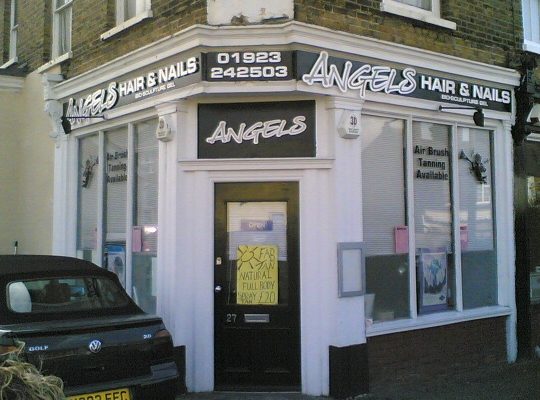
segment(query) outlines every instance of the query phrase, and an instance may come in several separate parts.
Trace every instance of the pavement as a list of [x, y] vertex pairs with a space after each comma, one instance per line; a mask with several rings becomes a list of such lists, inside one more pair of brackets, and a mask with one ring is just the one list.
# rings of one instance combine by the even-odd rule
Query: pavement
[[[371, 393], [355, 397], [354, 400], [540, 400], [540, 358], [521, 360], [512, 364], [485, 365], [477, 368], [448, 375], [442, 375], [435, 378], [427, 379], [420, 377], [402, 384], [390, 385], [382, 387], [371, 387]], [[177, 400], [313, 400], [332, 399], [329, 397], [316, 397], [304, 395], [297, 393], [253, 393], [213, 392], [207, 393], [186, 394], [177, 397]]]

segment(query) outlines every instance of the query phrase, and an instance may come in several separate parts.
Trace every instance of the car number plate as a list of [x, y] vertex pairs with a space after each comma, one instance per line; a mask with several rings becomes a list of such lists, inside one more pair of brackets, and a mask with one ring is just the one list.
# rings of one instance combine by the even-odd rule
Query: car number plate
[[67, 396], [67, 400], [131, 400], [130, 390], [126, 388], [117, 389], [108, 391], [96, 392], [95, 393], [81, 394], [68, 397]]

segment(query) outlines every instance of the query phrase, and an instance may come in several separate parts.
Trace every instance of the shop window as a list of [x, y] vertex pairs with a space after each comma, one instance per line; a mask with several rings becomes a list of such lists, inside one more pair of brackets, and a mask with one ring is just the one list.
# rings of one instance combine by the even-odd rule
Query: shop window
[[409, 317], [410, 313], [409, 291], [408, 229], [407, 225], [405, 168], [403, 155], [405, 150], [405, 120], [367, 116], [363, 116], [362, 156], [364, 212], [364, 237], [366, 252], [366, 291], [373, 300], [373, 310], [369, 316], [378, 321]]
[[[157, 124], [156, 120], [150, 120], [79, 139], [79, 179], [77, 257], [90, 260], [116, 273], [120, 281], [127, 291], [145, 311], [153, 314], [156, 310], [156, 284], [158, 227], [157, 212], [158, 184], [158, 143], [154, 134]], [[99, 162], [99, 154], [103, 154], [104, 163]], [[101, 136], [103, 148], [99, 146]]]
[[99, 144], [98, 135], [92, 135], [79, 140], [78, 167], [78, 216], [77, 245], [78, 257], [95, 263], [99, 263], [97, 249], [98, 200], [99, 186], [99, 178], [98, 174], [99, 168]]
[[73, 0], [53, 0], [53, 28], [52, 51], [52, 58], [55, 59], [70, 53], [71, 49], [72, 13]]
[[454, 30], [456, 29], [456, 23], [441, 18], [440, 5], [440, 0], [381, 0], [381, 10], [390, 13], [413, 19], [417, 19], [427, 23], [440, 26]]
[[[435, 123], [365, 115], [363, 119], [362, 153], [364, 242], [366, 251], [366, 318], [379, 322], [407, 318], [413, 318], [432, 313], [498, 305], [498, 280], [492, 176], [493, 136], [491, 131], [474, 128], [456, 127]], [[530, 202], [536, 202], [536, 182], [530, 178]]]
[[133, 272], [132, 285], [133, 295], [137, 303], [147, 312], [155, 312], [156, 302], [156, 280], [158, 220], [157, 206], [158, 194], [158, 143], [154, 135], [156, 127], [155, 121], [140, 124], [135, 126], [136, 154], [135, 164], [136, 184], [135, 192], [134, 223], [132, 230]]
[[522, 0], [522, 9], [524, 37], [524, 50], [531, 51], [531, 52], [540, 53], [540, 9], [539, 0]]
[[466, 309], [497, 304], [497, 270], [496, 251], [494, 231], [492, 184], [492, 148], [490, 132], [477, 129], [460, 128], [458, 132], [458, 143], [459, 159], [458, 164], [459, 178], [460, 208], [459, 213], [462, 281], [463, 307]]

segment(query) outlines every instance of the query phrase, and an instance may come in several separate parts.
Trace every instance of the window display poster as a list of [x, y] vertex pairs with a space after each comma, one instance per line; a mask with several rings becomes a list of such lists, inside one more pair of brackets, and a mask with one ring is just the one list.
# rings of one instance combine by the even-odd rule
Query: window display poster
[[114, 272], [118, 277], [123, 287], [125, 288], [126, 280], [126, 267], [125, 263], [126, 257], [125, 245], [115, 244], [107, 244], [105, 250], [106, 254], [107, 268], [110, 271]]
[[420, 249], [418, 262], [419, 296], [419, 312], [425, 312], [437, 311], [447, 308], [448, 292], [448, 279], [447, 254], [445, 248], [438, 248], [434, 249]]
[[237, 251], [237, 304], [242, 305], [273, 305], [278, 304], [278, 249], [276, 245], [239, 245]]

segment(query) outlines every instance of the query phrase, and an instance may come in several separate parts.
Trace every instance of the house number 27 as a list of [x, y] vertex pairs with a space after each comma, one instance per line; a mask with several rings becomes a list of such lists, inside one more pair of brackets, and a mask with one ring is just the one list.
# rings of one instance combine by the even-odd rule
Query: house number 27
[[232, 323], [236, 323], [237, 315], [238, 314], [226, 314], [226, 321], [228, 324]]

